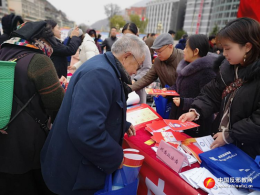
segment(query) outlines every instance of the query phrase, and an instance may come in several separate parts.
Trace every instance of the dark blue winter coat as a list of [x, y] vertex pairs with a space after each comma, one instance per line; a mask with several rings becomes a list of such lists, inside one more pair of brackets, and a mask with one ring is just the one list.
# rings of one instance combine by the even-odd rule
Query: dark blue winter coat
[[85, 195], [92, 194], [96, 191], [103, 188], [106, 175], [112, 173], [117, 170], [121, 163], [123, 158], [123, 153], [121, 145], [124, 133], [130, 127], [130, 123], [126, 122], [126, 102], [124, 92], [119, 77], [121, 76], [116, 64], [115, 58], [110, 51], [103, 55], [98, 55], [85, 62], [75, 73], [71, 79], [61, 107], [41, 153], [41, 161], [43, 177], [49, 189], [57, 194], [68, 195]]
[[176, 44], [175, 48], [179, 49], [184, 50], [186, 46], [186, 39], [180, 39], [178, 43], [179, 44]]

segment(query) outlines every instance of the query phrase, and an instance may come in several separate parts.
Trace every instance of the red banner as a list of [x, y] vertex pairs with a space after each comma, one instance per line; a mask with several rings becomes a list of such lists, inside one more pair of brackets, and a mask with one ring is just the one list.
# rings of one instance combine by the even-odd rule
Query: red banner
[[203, 8], [204, 0], [201, 0], [199, 13], [198, 18], [196, 30], [196, 34], [200, 33], [199, 32], [199, 30], [201, 18]]
[[260, 0], [240, 0], [240, 3], [237, 15], [238, 18], [245, 17], [253, 18], [254, 19], [260, 22]]

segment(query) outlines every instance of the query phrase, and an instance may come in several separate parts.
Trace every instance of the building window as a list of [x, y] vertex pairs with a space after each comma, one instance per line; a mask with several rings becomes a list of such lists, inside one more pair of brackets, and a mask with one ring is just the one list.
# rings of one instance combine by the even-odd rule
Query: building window
[[229, 17], [229, 14], [231, 13], [228, 12], [224, 14], [224, 17]]
[[236, 4], [232, 6], [233, 11], [234, 10], [237, 10], [238, 8], [238, 4]]
[[231, 15], [231, 17], [236, 17], [237, 16], [237, 12], [232, 12]]
[[232, 9], [231, 8], [231, 5], [227, 5], [225, 9], [228, 10]]

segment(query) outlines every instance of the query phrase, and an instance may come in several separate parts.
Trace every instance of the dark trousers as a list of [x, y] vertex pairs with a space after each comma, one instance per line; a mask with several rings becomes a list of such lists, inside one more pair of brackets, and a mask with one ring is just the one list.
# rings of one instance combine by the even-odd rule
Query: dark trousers
[[26, 173], [22, 174], [12, 174], [4, 173], [0, 172], [0, 195], [54, 195], [47, 187], [42, 177], [41, 171], [42, 170], [38, 169], [36, 170], [32, 170]]

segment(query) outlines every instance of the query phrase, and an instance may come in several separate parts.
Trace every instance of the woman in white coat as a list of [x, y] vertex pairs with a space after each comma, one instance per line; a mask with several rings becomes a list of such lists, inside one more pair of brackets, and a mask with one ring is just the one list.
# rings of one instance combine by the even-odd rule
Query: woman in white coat
[[95, 42], [92, 37], [88, 36], [90, 35], [86, 33], [82, 43], [80, 47], [79, 48], [79, 61], [73, 65], [70, 65], [68, 68], [69, 71], [72, 72], [76, 71], [82, 64], [94, 56], [99, 54], [99, 51], [95, 43]]
[[[145, 58], [141, 69], [137, 71], [137, 74], [133, 75], [131, 78], [133, 83], [138, 80], [142, 78], [150, 69], [152, 64], [151, 60], [151, 56], [150, 51], [148, 47], [146, 47], [146, 49]], [[138, 29], [136, 25], [136, 24], [130, 22], [130, 23], [125, 24], [122, 30], [122, 33], [125, 34], [129, 33], [132, 34], [137, 35], [138, 33]], [[140, 99], [140, 103], [146, 103], [146, 99], [147, 95], [144, 88], [140, 90], [135, 92], [139, 95]]]

